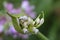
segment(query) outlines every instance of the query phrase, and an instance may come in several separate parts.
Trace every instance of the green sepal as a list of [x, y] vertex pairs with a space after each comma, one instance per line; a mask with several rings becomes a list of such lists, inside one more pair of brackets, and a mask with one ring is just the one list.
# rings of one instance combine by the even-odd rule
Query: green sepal
[[22, 12], [20, 13], [14, 14], [10, 14], [13, 16], [19, 18], [17, 17], [28, 15], [26, 13]]
[[12, 16], [11, 14], [7, 13], [12, 19], [12, 21], [13, 25], [17, 32], [23, 33], [22, 32], [22, 30], [20, 26], [17, 21], [17, 17]]

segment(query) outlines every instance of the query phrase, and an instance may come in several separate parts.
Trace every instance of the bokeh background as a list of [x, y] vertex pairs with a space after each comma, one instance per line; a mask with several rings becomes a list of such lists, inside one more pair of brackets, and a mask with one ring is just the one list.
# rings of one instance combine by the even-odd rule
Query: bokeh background
[[[40, 32], [42, 32], [45, 36], [51, 40], [60, 40], [60, 0], [27, 0], [31, 3], [30, 4], [35, 6], [35, 8], [34, 12], [35, 10], [37, 15], [41, 13], [41, 11], [44, 11], [45, 17], [45, 21], [43, 25], [39, 28]], [[3, 10], [4, 10], [3, 2], [6, 1], [7, 1], [14, 4], [14, 7], [19, 7], [21, 4], [22, 0], [0, 0], [0, 11], [2, 11], [4, 16], [4, 14], [5, 14]], [[6, 40], [22, 40], [20, 38], [14, 39], [10, 36], [4, 36], [3, 38]], [[35, 35], [31, 35], [29, 38], [29, 40], [41, 40]], [[0, 36], [2, 35], [1, 33]]]

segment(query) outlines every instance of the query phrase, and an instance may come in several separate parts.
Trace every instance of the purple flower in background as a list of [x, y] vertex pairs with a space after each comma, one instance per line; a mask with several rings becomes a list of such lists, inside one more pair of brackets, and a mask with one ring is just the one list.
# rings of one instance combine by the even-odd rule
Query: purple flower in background
[[11, 26], [10, 24], [9, 32], [11, 35], [12, 33], [14, 38], [21, 37], [25, 39], [29, 38], [28, 37], [28, 35], [26, 34], [22, 34], [17, 32], [12, 24]]
[[29, 2], [27, 1], [23, 1], [21, 5], [21, 7], [26, 13], [27, 14], [31, 17], [34, 18], [36, 17], [36, 13], [32, 11], [34, 10], [32, 9], [36, 8], [34, 6], [30, 6]]
[[15, 37], [15, 40], [18, 36], [20, 39], [20, 37], [24, 39], [27, 39], [29, 35], [28, 34], [24, 34], [18, 33], [15, 29], [13, 25], [10, 25], [8, 30], [5, 31], [5, 34], [8, 35], [12, 35], [14, 39]]
[[18, 9], [13, 9], [8, 12], [12, 14], [16, 14], [20, 13], [20, 8]]
[[17, 32], [12, 24], [11, 26], [10, 24], [9, 30], [8, 30], [10, 34], [14, 34], [17, 33]]
[[22, 10], [24, 10], [26, 14], [32, 18], [35, 18], [36, 17], [36, 13], [32, 10], [36, 7], [32, 6], [30, 6], [29, 2], [27, 0], [23, 0], [20, 8], [13, 8], [13, 4], [5, 2], [4, 5], [4, 6], [9, 13], [13, 14], [17, 14], [22, 12]]
[[4, 3], [4, 7], [9, 11], [13, 9], [13, 4], [5, 2]]
[[5, 24], [6, 20], [5, 16], [0, 16], [0, 33], [2, 33], [4, 29], [4, 26], [3, 25]]
[[5, 25], [3, 24], [7, 21], [6, 20], [5, 16], [0, 16], [0, 25]]
[[13, 4], [11, 3], [4, 2], [4, 6], [8, 12], [12, 14], [15, 14], [18, 13], [16, 14], [20, 13], [20, 8], [15, 9], [14, 7], [13, 9]]

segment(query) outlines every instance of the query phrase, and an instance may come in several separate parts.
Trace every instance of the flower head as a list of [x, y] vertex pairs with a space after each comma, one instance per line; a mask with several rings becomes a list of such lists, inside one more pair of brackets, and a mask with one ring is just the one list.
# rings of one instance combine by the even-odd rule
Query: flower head
[[[24, 28], [22, 28], [24, 33], [32, 33], [30, 32], [37, 34], [39, 31], [37, 28], [41, 26], [44, 22], [44, 18], [40, 18], [42, 19], [38, 18], [40, 17], [40, 15], [34, 20], [31, 18], [27, 16], [23, 16], [19, 18], [20, 22], [20, 25]], [[44, 15], [43, 14], [43, 16], [44, 16]]]

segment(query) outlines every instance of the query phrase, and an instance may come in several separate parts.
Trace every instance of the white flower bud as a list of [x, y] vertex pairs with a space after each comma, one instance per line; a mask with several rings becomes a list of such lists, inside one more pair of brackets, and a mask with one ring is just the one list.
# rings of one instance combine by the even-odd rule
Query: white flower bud
[[28, 19], [28, 24], [32, 23], [33, 21], [29, 16]]
[[29, 31], [25, 28], [23, 28], [23, 32], [25, 33]]
[[33, 21], [33, 26], [35, 23], [35, 21]]
[[27, 20], [29, 18], [26, 16], [22, 16], [18, 19]]
[[39, 31], [40, 30], [36, 29], [36, 27], [33, 27], [33, 31], [36, 35]]
[[23, 25], [26, 29], [28, 27], [28, 23], [26, 22], [25, 21]]
[[40, 19], [38, 17], [36, 20], [37, 25], [40, 21]]
[[40, 31], [38, 29], [35, 29], [35, 34], [36, 34]]
[[43, 17], [40, 21], [40, 25], [42, 25], [44, 23], [44, 19]]

